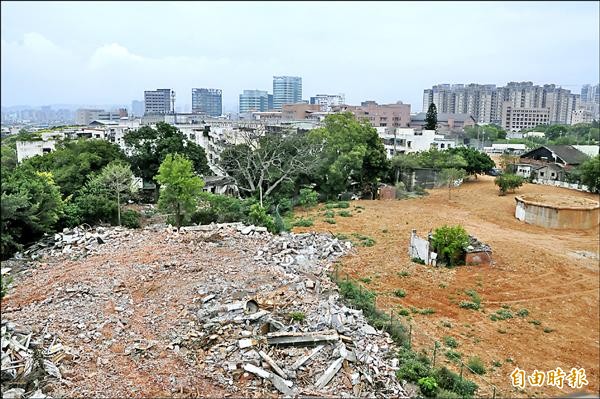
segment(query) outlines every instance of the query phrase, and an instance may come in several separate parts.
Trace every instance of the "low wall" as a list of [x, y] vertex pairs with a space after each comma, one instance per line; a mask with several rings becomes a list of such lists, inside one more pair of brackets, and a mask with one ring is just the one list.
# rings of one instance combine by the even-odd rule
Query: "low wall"
[[590, 200], [585, 204], [579, 204], [571, 206], [540, 202], [539, 200], [534, 200], [521, 196], [515, 197], [516, 203], [515, 217], [527, 223], [549, 228], [564, 229], [587, 229], [595, 227], [599, 224], [599, 203]]

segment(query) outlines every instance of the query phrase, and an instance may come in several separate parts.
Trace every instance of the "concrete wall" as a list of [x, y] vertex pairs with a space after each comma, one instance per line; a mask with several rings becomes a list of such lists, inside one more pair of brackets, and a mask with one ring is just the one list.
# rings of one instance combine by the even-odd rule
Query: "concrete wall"
[[527, 223], [549, 228], [564, 229], [587, 229], [595, 227], [599, 224], [599, 208], [589, 209], [583, 209], [563, 208], [531, 204], [519, 197], [515, 197], [516, 203], [515, 217]]
[[412, 230], [410, 242], [409, 247], [409, 255], [411, 259], [415, 258], [422, 259], [426, 264], [430, 264], [431, 259], [430, 254], [430, 246], [428, 240], [421, 238], [416, 235], [416, 230]]

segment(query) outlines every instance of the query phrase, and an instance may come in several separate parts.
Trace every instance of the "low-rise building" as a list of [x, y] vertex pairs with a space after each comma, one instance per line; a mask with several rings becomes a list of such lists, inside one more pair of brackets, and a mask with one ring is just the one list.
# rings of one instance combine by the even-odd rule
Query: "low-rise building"
[[[441, 131], [462, 131], [466, 127], [474, 127], [477, 122], [470, 114], [463, 113], [459, 114], [455, 113], [439, 113], [437, 116], [437, 122], [438, 124], [436, 130]], [[410, 127], [419, 130], [426, 124], [426, 113], [424, 112], [411, 115], [410, 120]]]
[[416, 131], [412, 128], [394, 128], [376, 127], [379, 137], [382, 139], [388, 158], [390, 158], [397, 154], [410, 153], [425, 151], [435, 148], [439, 150], [446, 150], [457, 146], [456, 141], [445, 137], [444, 135], [438, 134], [433, 130], [426, 130]]
[[549, 124], [550, 120], [550, 108], [527, 108], [515, 107], [509, 102], [505, 102], [502, 109], [502, 118], [501, 127], [505, 130], [515, 132], [536, 127], [536, 126], [544, 124]]
[[571, 120], [571, 125], [575, 125], [581, 123], [590, 123], [594, 121], [594, 114], [591, 110], [583, 108], [579, 108], [579, 109], [572, 111]]
[[363, 102], [361, 106], [352, 106], [346, 105], [332, 106], [332, 112], [336, 113], [343, 112], [351, 112], [355, 115], [357, 119], [366, 119], [375, 127], [396, 127], [405, 128], [409, 127], [410, 121], [410, 104], [404, 104], [400, 102], [393, 104], [380, 105], [373, 101]]

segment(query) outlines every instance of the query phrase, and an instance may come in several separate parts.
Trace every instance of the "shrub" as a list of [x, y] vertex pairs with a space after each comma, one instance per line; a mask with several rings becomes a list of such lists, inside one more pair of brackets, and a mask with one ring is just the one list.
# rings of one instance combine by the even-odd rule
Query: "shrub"
[[450, 336], [446, 336], [443, 338], [444, 340], [445, 345], [451, 348], [456, 348], [458, 345], [458, 343], [455, 338], [454, 338]]
[[513, 318], [513, 313], [506, 309], [498, 309], [495, 314], [490, 315], [490, 319], [493, 321], [502, 320]]
[[537, 326], [537, 325], [541, 325], [541, 322], [538, 320], [529, 320], [529, 323], [533, 324]]
[[318, 202], [318, 193], [312, 189], [308, 188], [301, 188], [299, 195], [298, 204], [304, 207], [305, 210], [315, 206]]
[[339, 195], [339, 199], [343, 201], [350, 201], [352, 197], [354, 194], [351, 192], [343, 192]]
[[462, 355], [460, 352], [455, 351], [451, 350], [449, 350], [445, 352], [445, 356], [450, 360], [456, 362], [461, 359]]
[[326, 217], [329, 218], [333, 218], [335, 215], [334, 211], [329, 210], [324, 213], [325, 218]]
[[366, 283], [367, 283], [367, 284], [372, 282], [372, 279], [369, 277], [363, 277], [365, 278], [360, 278], [359, 281]]
[[398, 276], [402, 277], [406, 277], [410, 276], [410, 273], [407, 271], [402, 271], [398, 273]]
[[416, 257], [412, 258], [411, 257], [411, 261], [418, 264], [425, 265], [425, 261], [423, 259]]
[[438, 254], [439, 259], [446, 262], [450, 266], [458, 264], [463, 257], [465, 249], [469, 243], [469, 239], [468, 235], [462, 226], [447, 226], [445, 225], [437, 229], [436, 229], [432, 237], [432, 244]]
[[139, 228], [140, 226], [140, 220], [141, 214], [138, 212], [134, 210], [128, 209], [130, 210], [125, 210], [121, 215], [121, 222], [122, 226], [129, 228]]
[[347, 201], [339, 201], [337, 204], [337, 208], [348, 208], [350, 207], [350, 203]]
[[408, 316], [410, 315], [410, 311], [408, 309], [404, 308], [403, 308], [398, 311], [398, 312], [399, 315], [404, 316]]
[[356, 233], [351, 234], [357, 239], [358, 239], [358, 241], [357, 245], [362, 246], [370, 247], [374, 245], [375, 245], [375, 240], [372, 238], [368, 236], [363, 235]]
[[305, 320], [305, 314], [302, 312], [290, 312], [289, 315], [290, 319], [294, 321], [298, 321], [301, 322]]
[[396, 374], [398, 379], [403, 379], [410, 382], [418, 382], [419, 379], [427, 377], [431, 374], [431, 369], [429, 359], [425, 356], [421, 354], [418, 354], [406, 348], [401, 348], [399, 352], [400, 367]]
[[298, 218], [293, 224], [293, 226], [298, 227], [308, 227], [313, 226], [313, 220], [309, 218]]
[[0, 298], [3, 298], [7, 292], [9, 286], [12, 282], [12, 277], [7, 275], [0, 275]]
[[497, 367], [501, 367], [502, 365], [503, 364], [499, 361], [492, 361], [492, 366]]
[[429, 397], [433, 397], [436, 395], [438, 388], [437, 382], [436, 382], [435, 378], [431, 377], [423, 377], [418, 380], [418, 385], [421, 390], [421, 392], [425, 395]]
[[398, 289], [394, 291], [394, 294], [396, 297], [403, 298], [406, 296], [406, 292], [405, 291], [401, 289]]
[[444, 399], [461, 399], [464, 397], [463, 396], [455, 392], [444, 389], [438, 389], [438, 391], [436, 395], [437, 398]]
[[336, 224], [336, 220], [332, 218], [327, 218], [323, 220], [325, 222], [329, 224]]
[[527, 317], [529, 315], [529, 311], [527, 309], [523, 308], [523, 309], [518, 310], [516, 314], [520, 317]]
[[351, 212], [347, 211], [342, 211], [338, 212], [338, 215], [342, 217], [350, 217], [352, 216]]
[[486, 372], [483, 362], [479, 357], [475, 356], [476, 357], [471, 357], [468, 362], [467, 365], [471, 371], [472, 372], [481, 375], [485, 374]]
[[274, 231], [275, 224], [272, 216], [268, 215], [265, 208], [256, 203], [250, 206], [248, 216], [248, 222], [255, 225], [267, 227], [268, 230], [272, 232]]
[[457, 374], [444, 367], [435, 370], [434, 374], [433, 374], [440, 388], [454, 392], [464, 398], [473, 396], [478, 387], [476, 384], [471, 381], [462, 378]]
[[545, 327], [543, 330], [544, 333], [550, 333], [554, 331], [555, 330], [548, 327]]
[[480, 306], [479, 304], [474, 302], [468, 301], [462, 301], [459, 303], [459, 307], [467, 309], [479, 310]]
[[501, 196], [505, 195], [510, 190], [514, 192], [514, 190], [522, 185], [524, 181], [523, 177], [513, 174], [503, 174], [495, 178], [495, 184], [499, 187]]

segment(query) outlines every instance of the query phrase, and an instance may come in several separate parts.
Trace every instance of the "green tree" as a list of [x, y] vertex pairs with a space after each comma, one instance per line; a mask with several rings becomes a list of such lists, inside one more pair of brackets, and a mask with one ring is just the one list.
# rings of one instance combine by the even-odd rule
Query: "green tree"
[[451, 200], [451, 190], [458, 185], [455, 184], [465, 177], [465, 172], [463, 169], [449, 168], [445, 168], [447, 169], [442, 169], [438, 176], [439, 181], [448, 186], [448, 200]]
[[[149, 182], [153, 180], [158, 171], [159, 167], [168, 154], [178, 153], [183, 155], [192, 162], [194, 171], [200, 175], [206, 175], [211, 173], [204, 149], [189, 139], [178, 128], [166, 123], [161, 122], [156, 125], [156, 129], [146, 126], [140, 128], [125, 134], [124, 139], [125, 144], [132, 151], [129, 159], [132, 166], [132, 169], [136, 176], [142, 177], [145, 182]], [[160, 192], [158, 185], [156, 193]]]
[[109, 163], [116, 160], [125, 160], [125, 155], [118, 146], [109, 142], [104, 140], [88, 139], [79, 139], [81, 140], [67, 141], [59, 144], [56, 150], [50, 153], [28, 159], [23, 162], [31, 166], [36, 170], [41, 171], [51, 172], [63, 195], [67, 196], [75, 193], [85, 185], [89, 178], [100, 172]]
[[435, 104], [431, 103], [427, 111], [425, 119], [425, 124], [423, 128], [427, 130], [435, 130], [437, 126], [437, 109]]
[[179, 229], [182, 223], [182, 219], [190, 215], [196, 208], [204, 183], [201, 178], [195, 175], [192, 162], [184, 156], [179, 154], [167, 154], [164, 161], [160, 165], [158, 173], [155, 177], [156, 181], [162, 185], [158, 204], [160, 209], [166, 212], [174, 213], [177, 227]]
[[444, 262], [449, 266], [453, 266], [459, 264], [466, 249], [469, 244], [469, 236], [463, 227], [459, 225], [455, 226], [450, 226], [444, 225], [434, 231], [431, 239], [433, 247], [438, 254], [440, 260]]
[[63, 203], [58, 186], [55, 183], [51, 174], [46, 172], [38, 172], [28, 165], [21, 165], [12, 172], [2, 172], [1, 217], [1, 250], [2, 258], [5, 259], [21, 248], [23, 244], [28, 244], [40, 238], [43, 234], [51, 231], [63, 213]]
[[121, 224], [121, 200], [122, 196], [134, 193], [138, 190], [133, 181], [134, 177], [129, 165], [118, 161], [114, 161], [104, 167], [100, 173], [96, 178], [102, 186], [103, 186], [116, 198], [117, 208], [117, 220], [119, 227]]
[[467, 147], [456, 147], [448, 150], [451, 154], [460, 155], [466, 162], [465, 170], [468, 175], [474, 175], [477, 179], [477, 174], [483, 174], [495, 167], [495, 163], [488, 155], [473, 148]]
[[499, 187], [500, 191], [500, 195], [503, 196], [510, 190], [514, 192], [515, 189], [523, 185], [524, 181], [524, 178], [518, 175], [512, 174], [503, 174], [495, 178], [495, 184]]
[[404, 173], [411, 171], [420, 166], [418, 159], [416, 155], [411, 153], [404, 153], [402, 154], [396, 154], [391, 160], [391, 169], [394, 173], [394, 181], [396, 185], [399, 181], [402, 177], [403, 179]]
[[587, 186], [590, 192], [596, 192], [600, 190], [600, 155], [596, 155], [596, 156], [588, 160], [583, 163], [577, 168], [580, 176], [581, 183]]
[[17, 165], [17, 159], [16, 150], [8, 146], [2, 145], [1, 148], [1, 155], [0, 153], [2, 171], [9, 171], [15, 169]]
[[367, 187], [374, 193], [373, 186], [377, 184], [378, 180], [385, 177], [389, 168], [389, 164], [383, 144], [374, 128], [366, 120], [358, 121], [351, 112], [326, 116], [324, 127], [312, 130], [309, 134], [311, 139], [315, 142], [324, 144], [319, 167], [311, 178], [328, 198], [334, 197], [350, 188], [354, 184], [358, 184], [362, 187]]
[[318, 193], [310, 188], [301, 188], [299, 194], [298, 204], [304, 207], [306, 212], [309, 208], [314, 207], [318, 202]]

